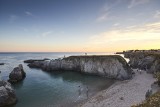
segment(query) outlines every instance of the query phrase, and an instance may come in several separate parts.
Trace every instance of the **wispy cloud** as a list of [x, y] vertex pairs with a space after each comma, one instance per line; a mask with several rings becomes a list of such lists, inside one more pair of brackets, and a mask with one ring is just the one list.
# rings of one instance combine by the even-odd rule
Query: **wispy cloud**
[[160, 18], [160, 11], [158, 10], [157, 10], [154, 16], [154, 18]]
[[120, 24], [121, 23], [116, 23], [112, 25], [116, 27], [119, 26]]
[[24, 13], [28, 16], [33, 16], [33, 14], [31, 12], [27, 11]]
[[108, 4], [108, 2], [102, 6], [102, 8], [100, 10], [100, 15], [96, 18], [96, 22], [104, 22], [105, 21], [113, 18], [113, 16], [111, 16], [111, 9], [115, 6], [120, 2], [119, 0], [115, 0], [112, 4]]
[[143, 4], [147, 3], [151, 0], [131, 0], [130, 5], [129, 3], [128, 8], [131, 8], [141, 4]]
[[102, 16], [97, 17], [96, 21], [98, 22], [102, 22], [105, 21], [110, 18], [109, 13], [105, 13], [101, 15]]
[[9, 22], [11, 23], [15, 22], [18, 18], [18, 16], [16, 15], [10, 15], [9, 18]]
[[46, 37], [53, 33], [53, 31], [46, 31], [48, 32], [43, 32], [42, 35], [42, 37]]

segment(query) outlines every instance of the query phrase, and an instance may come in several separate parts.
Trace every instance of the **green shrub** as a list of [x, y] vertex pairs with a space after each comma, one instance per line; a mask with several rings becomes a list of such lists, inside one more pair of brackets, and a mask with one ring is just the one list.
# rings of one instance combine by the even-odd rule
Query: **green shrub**
[[131, 106], [132, 107], [160, 107], [160, 92], [158, 92], [152, 95], [141, 104], [139, 104]]

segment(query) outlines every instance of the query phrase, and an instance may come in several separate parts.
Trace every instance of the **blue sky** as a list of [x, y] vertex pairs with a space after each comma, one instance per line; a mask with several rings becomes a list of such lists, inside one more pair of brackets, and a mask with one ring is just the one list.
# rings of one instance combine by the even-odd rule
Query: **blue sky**
[[0, 51], [2, 52], [6, 51], [39, 52], [39, 51], [46, 52], [104, 52], [119, 51], [129, 49], [143, 49], [160, 48], [160, 0], [0, 0]]

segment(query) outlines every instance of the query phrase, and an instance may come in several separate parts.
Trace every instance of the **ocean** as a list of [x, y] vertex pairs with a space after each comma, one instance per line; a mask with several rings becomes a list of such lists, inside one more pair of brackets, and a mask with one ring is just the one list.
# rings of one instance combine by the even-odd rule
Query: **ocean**
[[[25, 72], [26, 72], [26, 77], [23, 81], [13, 85], [12, 86], [15, 90], [18, 100], [17, 104], [10, 107], [73, 107], [77, 105], [79, 103], [85, 101], [92, 96], [98, 92], [109, 87], [110, 86], [114, 83], [114, 80], [92, 75], [88, 75], [75, 72], [68, 71], [66, 72], [59, 71], [53, 72], [46, 72], [39, 69], [32, 69], [27, 66], [27, 64], [23, 63], [24, 60], [31, 59], [40, 59], [47, 58], [52, 59], [61, 58], [73, 55], [84, 55], [84, 53], [66, 53], [62, 52], [44, 53], [25, 53], [21, 52], [23, 53], [0, 53], [0, 63], [5, 63], [5, 65], [0, 65], [1, 77], [4, 81], [9, 79], [9, 74], [13, 69], [15, 67], [19, 65], [20, 64], [22, 64]], [[113, 53], [86, 53], [89, 55], [108, 55]]]

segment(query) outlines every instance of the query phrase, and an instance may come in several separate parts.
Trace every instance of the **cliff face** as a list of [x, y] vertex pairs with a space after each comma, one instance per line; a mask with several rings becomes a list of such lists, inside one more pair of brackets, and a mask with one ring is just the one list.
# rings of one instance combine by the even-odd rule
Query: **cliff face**
[[107, 77], [116, 79], [120, 79], [122, 80], [131, 78], [131, 73], [132, 71], [125, 60], [121, 56], [115, 55], [111, 55], [113, 56], [71, 56], [66, 58], [53, 60], [49, 61], [36, 61], [32, 63], [31, 62], [28, 66], [32, 68], [40, 68], [46, 71], [56, 71], [60, 70], [69, 71], [75, 71], [85, 73], [93, 74]]
[[129, 63], [132, 68], [137, 68], [141, 69], [146, 70], [149, 72], [159, 72], [160, 70], [160, 54], [155, 53], [139, 52], [134, 52], [132, 53], [125, 53], [124, 56], [130, 60]]

